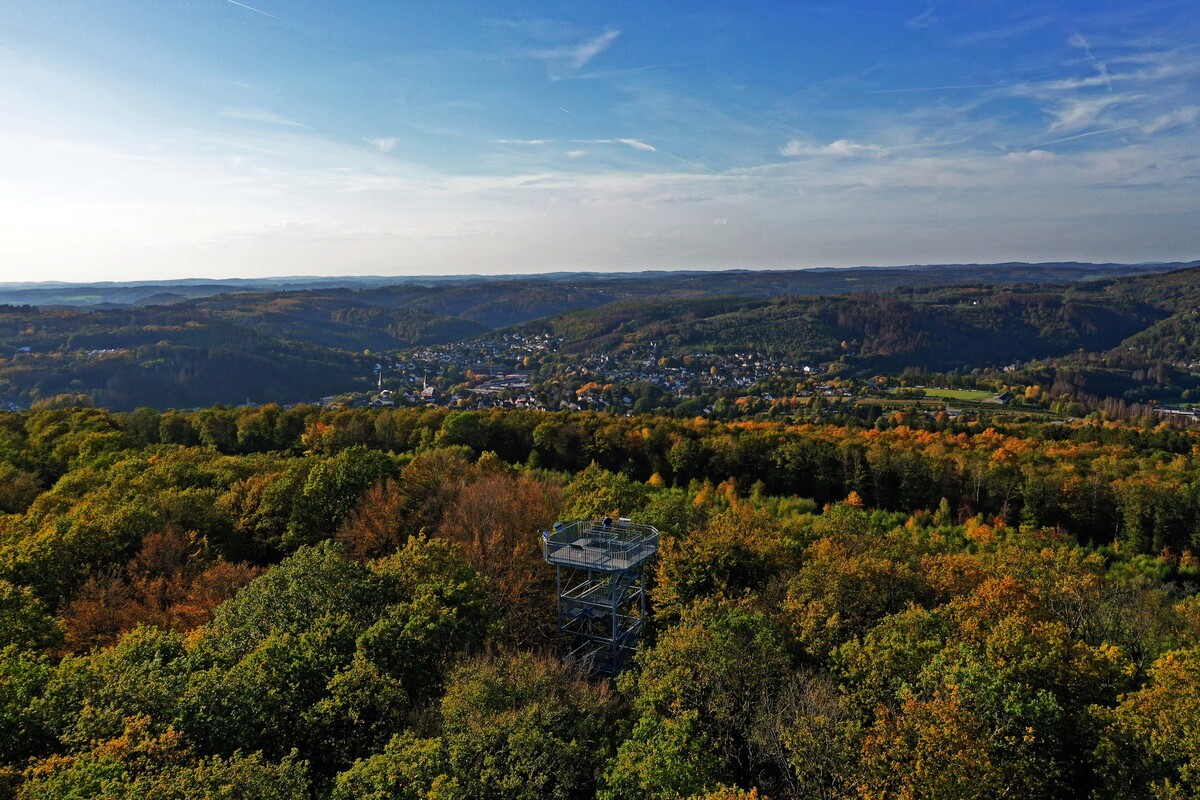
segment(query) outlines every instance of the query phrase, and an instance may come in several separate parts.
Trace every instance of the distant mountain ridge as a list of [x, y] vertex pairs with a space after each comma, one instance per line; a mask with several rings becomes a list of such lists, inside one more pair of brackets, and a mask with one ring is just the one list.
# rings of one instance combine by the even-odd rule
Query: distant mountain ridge
[[639, 272], [562, 272], [521, 275], [377, 276], [293, 276], [276, 278], [180, 279], [149, 281], [75, 283], [65, 282], [0, 282], [0, 304], [97, 308], [113, 308], [125, 305], [142, 305], [227, 294], [254, 292], [317, 291], [336, 289], [364, 290], [398, 287], [478, 286], [488, 284], [547, 284], [626, 285], [661, 281], [681, 288], [690, 282], [713, 294], [716, 286], [728, 285], [747, 290], [752, 283], [780, 293], [835, 294], [863, 281], [876, 290], [911, 284], [947, 283], [946, 272], [953, 272], [954, 283], [994, 282], [999, 283], [1046, 282], [1057, 283], [1160, 272], [1200, 265], [1200, 260], [1188, 262], [1131, 264], [1071, 262], [870, 266], [845, 268], [819, 267], [791, 270], [759, 270], [737, 269], [718, 271], [683, 270], [677, 271], [652, 270]]
[[[453, 279], [431, 284], [417, 279], [356, 287], [340, 285], [281, 291], [251, 291], [230, 282], [57, 288], [88, 300], [85, 306], [14, 304], [0, 307], [0, 401], [22, 405], [59, 394], [84, 393], [113, 408], [206, 406], [218, 403], [305, 401], [362, 388], [379, 353], [476, 339], [497, 332], [547, 332], [560, 340], [562, 353], [606, 352], [656, 340], [679, 352], [734, 352], [749, 347], [801, 363], [841, 361], [853, 370], [969, 369], [1081, 354], [1139, 364], [1155, 360], [1200, 361], [1200, 272], [1195, 263], [1179, 270], [1175, 265], [1024, 264], [785, 271], [737, 271]], [[219, 288], [221, 293], [187, 297], [195, 287]]]

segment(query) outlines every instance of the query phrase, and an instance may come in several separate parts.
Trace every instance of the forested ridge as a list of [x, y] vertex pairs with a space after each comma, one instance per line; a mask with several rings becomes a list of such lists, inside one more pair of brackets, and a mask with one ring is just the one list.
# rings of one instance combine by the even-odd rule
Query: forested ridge
[[618, 304], [529, 324], [528, 329], [543, 329], [564, 339], [566, 352], [608, 351], [651, 341], [664, 343], [670, 352], [737, 352], [751, 346], [768, 354], [812, 363], [842, 358], [863, 369], [899, 371], [909, 366], [934, 371], [1001, 365], [1014, 361], [1069, 355], [1079, 350], [1104, 352], [1165, 317], [1165, 313], [1145, 304], [1120, 304], [1068, 299], [1057, 293], [978, 290], [966, 292], [912, 293], [902, 297], [865, 293], [835, 298], [783, 298], [772, 300], [713, 299], [698, 301], [646, 301]]
[[[990, 268], [761, 272], [479, 281], [426, 286], [407, 283], [389, 286], [221, 294], [150, 305], [93, 309], [0, 305], [0, 401], [24, 408], [63, 394], [88, 395], [95, 405], [119, 409], [204, 407], [218, 403], [307, 402], [368, 389], [374, 363], [415, 348], [510, 335], [549, 334], [564, 355], [581, 356], [627, 351], [652, 342], [659, 356], [754, 351], [859, 376], [915, 371], [965, 374], [1039, 360], [1086, 366], [1093, 374], [1088, 393], [1101, 397], [1191, 388], [1190, 364], [1200, 362], [1200, 267], [1112, 278], [1118, 267], [1095, 267], [1094, 274], [1069, 266], [998, 265]], [[1168, 364], [1178, 372], [1170, 381], [1145, 380], [1148, 370], [1162, 375]]]
[[[880, 291], [908, 285], [991, 282], [1006, 283], [1039, 282], [1064, 283], [1102, 278], [1153, 274], [1200, 264], [1195, 261], [1183, 263], [1097, 264], [1076, 262], [918, 265], [903, 267], [871, 267], [756, 271], [752, 270], [702, 271], [568, 272], [499, 276], [475, 275], [244, 278], [223, 280], [192, 279], [134, 282], [102, 282], [87, 284], [22, 282], [0, 283], [0, 304], [108, 308], [161, 304], [222, 295], [258, 293], [352, 291], [376, 296], [378, 303], [395, 304], [397, 295], [410, 302], [422, 303], [427, 297], [437, 304], [450, 297], [452, 305], [473, 314], [505, 314], [514, 304], [519, 307], [534, 296], [541, 303], [566, 300], [560, 311], [579, 306], [579, 298], [589, 293], [613, 296], [662, 292], [767, 297], [794, 294], [840, 294], [849, 291]], [[498, 324], [495, 318], [476, 321]]]
[[[0, 415], [0, 796], [19, 798], [811, 798], [1183, 798], [1200, 796], [1200, 479], [1198, 434], [1164, 425], [1100, 424], [986, 426], [896, 414], [871, 428], [593, 414], [412, 409], [344, 410], [270, 406], [166, 412], [63, 408]], [[665, 532], [651, 583], [650, 636], [633, 666], [612, 683], [573, 672], [554, 658], [554, 572], [542, 562], [538, 529], [551, 522], [608, 513], [630, 516]]]

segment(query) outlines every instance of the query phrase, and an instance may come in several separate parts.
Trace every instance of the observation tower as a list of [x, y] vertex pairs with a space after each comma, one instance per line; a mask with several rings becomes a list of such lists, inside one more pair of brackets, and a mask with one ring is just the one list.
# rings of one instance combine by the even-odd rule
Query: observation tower
[[584, 666], [589, 672], [614, 675], [625, 667], [636, 651], [646, 619], [645, 568], [658, 547], [659, 532], [652, 526], [634, 523], [628, 519], [606, 518], [555, 524], [553, 531], [542, 531], [544, 559], [556, 567], [559, 653], [565, 662]]

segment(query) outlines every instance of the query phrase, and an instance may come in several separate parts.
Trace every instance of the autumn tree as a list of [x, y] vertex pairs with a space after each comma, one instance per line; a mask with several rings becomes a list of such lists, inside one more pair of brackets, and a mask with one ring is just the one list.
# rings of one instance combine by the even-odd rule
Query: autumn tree
[[747, 507], [727, 511], [714, 517], [705, 526], [693, 531], [671, 531], [662, 537], [660, 553], [655, 566], [657, 584], [653, 596], [655, 612], [666, 620], [676, 619], [684, 609], [697, 600], [710, 597], [736, 598], [762, 587], [777, 567], [782, 544], [776, 523], [770, 516]]
[[1096, 789], [1096, 797], [1172, 800], [1200, 797], [1200, 650], [1194, 648], [1167, 652], [1153, 664], [1147, 684], [1142, 688], [1124, 695], [1116, 708], [1097, 706], [1092, 712], [1103, 727], [1096, 753], [1099, 774]]
[[506, 637], [515, 643], [524, 644], [549, 641], [553, 621], [547, 611], [554, 603], [552, 572], [542, 561], [540, 530], [548, 529], [557, 518], [562, 502], [559, 487], [524, 476], [494, 473], [484, 475], [464, 486], [447, 512], [439, 529], [440, 535], [461, 545], [463, 554], [476, 571], [489, 579], [500, 608]]
[[[789, 664], [783, 639], [766, 616], [754, 609], [750, 599], [734, 600], [702, 599], [684, 611], [678, 624], [662, 634], [656, 644], [639, 655], [639, 671], [623, 674], [618, 685], [631, 696], [643, 735], [662, 728], [681, 741], [704, 735], [719, 760], [685, 746], [668, 757], [683, 759], [680, 769], [687, 765], [688, 792], [714, 788], [711, 779], [751, 780], [760, 764], [752, 743], [759, 704], [784, 681]], [[627, 785], [633, 775], [654, 773], [653, 754], [646, 741], [634, 738], [621, 745], [618, 755], [620, 781], [616, 785]], [[654, 791], [670, 791], [667, 786]]]
[[621, 474], [615, 474], [603, 469], [594, 462], [570, 480], [564, 493], [565, 504], [561, 513], [568, 519], [587, 519], [611, 514], [627, 516], [635, 515], [645, 502], [647, 493], [645, 486]]

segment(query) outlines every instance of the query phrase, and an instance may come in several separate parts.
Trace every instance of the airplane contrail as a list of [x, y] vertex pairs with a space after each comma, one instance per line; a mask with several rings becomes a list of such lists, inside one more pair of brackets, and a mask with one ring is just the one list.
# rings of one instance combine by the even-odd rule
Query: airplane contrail
[[1065, 142], [1087, 137], [1119, 131], [1137, 127], [1134, 123], [1126, 125], [1091, 131], [1079, 134], [1053, 140], [1035, 145], [1033, 147], [1041, 147]]
[[275, 15], [274, 15], [236, 0], [227, 0], [227, 2], [263, 15], [276, 19], [281, 19]]

